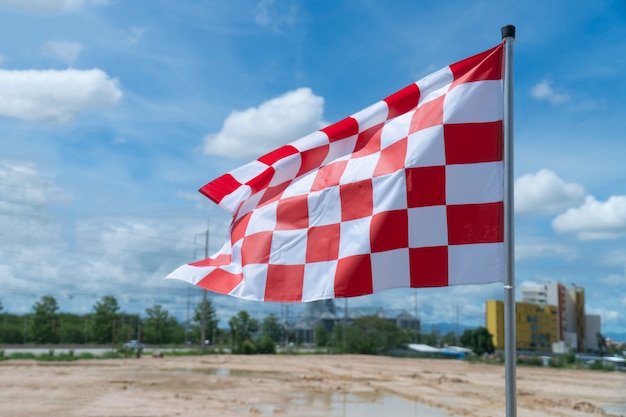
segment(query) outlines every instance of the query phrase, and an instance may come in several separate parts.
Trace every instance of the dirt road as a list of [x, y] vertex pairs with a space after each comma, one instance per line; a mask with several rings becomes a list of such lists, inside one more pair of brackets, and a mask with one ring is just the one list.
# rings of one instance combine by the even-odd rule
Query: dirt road
[[[437, 408], [449, 416], [500, 417], [505, 415], [504, 368], [498, 365], [472, 364], [464, 361], [397, 358], [351, 355], [274, 355], [262, 356], [208, 355], [204, 356], [129, 359], [123, 360], [88, 360], [72, 362], [38, 362], [29, 360], [0, 362], [0, 416], [82, 417], [223, 416], [261, 415], [276, 416], [302, 416], [343, 415], [329, 411], [329, 406], [312, 401], [302, 401], [302, 395], [360, 393], [376, 395], [388, 394]], [[518, 415], [525, 417], [554, 416], [573, 417], [614, 415], [606, 412], [604, 407], [626, 403], [626, 373], [517, 367]], [[326, 415], [320, 408], [327, 407]]]

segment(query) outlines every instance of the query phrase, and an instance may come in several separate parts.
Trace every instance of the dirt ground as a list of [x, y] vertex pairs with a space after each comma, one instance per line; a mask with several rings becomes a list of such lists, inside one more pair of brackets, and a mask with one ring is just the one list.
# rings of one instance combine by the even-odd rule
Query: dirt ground
[[[129, 359], [121, 360], [84, 360], [73, 362], [41, 362], [29, 360], [13, 360], [0, 362], [0, 416], [23, 417], [72, 417], [225, 416], [259, 415], [276, 416], [347, 416], [336, 411], [320, 412], [320, 404], [314, 401], [293, 401], [305, 395], [354, 394], [391, 395], [446, 411], [436, 415], [484, 417], [505, 415], [504, 367], [499, 365], [472, 364], [464, 361], [397, 358], [351, 355], [274, 355], [262, 356], [208, 355], [204, 356]], [[606, 412], [604, 407], [626, 403], [626, 373], [518, 367], [517, 372], [517, 410], [520, 417], [556, 416], [571, 417], [620, 415]]]

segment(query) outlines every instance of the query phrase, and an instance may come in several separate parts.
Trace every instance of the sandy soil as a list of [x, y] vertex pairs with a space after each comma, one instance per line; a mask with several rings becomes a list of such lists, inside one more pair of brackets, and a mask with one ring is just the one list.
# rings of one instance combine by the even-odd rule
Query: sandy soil
[[[0, 362], [0, 416], [84, 417], [213, 416], [271, 415], [282, 416], [325, 415], [313, 411], [314, 403], [293, 404], [294, 395], [318, 393], [386, 393], [446, 410], [451, 416], [500, 417], [505, 415], [504, 367], [496, 365], [471, 364], [463, 361], [396, 358], [350, 355], [346, 356], [290, 356], [286, 355], [258, 356], [209, 355], [194, 357], [143, 358], [122, 360], [97, 360], [57, 363], [15, 360]], [[517, 408], [519, 417], [550, 416], [577, 417], [611, 415], [601, 407], [626, 403], [626, 373], [517, 367]]]

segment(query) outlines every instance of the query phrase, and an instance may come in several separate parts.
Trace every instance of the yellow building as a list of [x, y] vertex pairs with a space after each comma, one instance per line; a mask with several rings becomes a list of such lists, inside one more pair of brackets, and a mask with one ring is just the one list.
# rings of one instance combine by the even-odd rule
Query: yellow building
[[[557, 307], [550, 305], [539, 305], [531, 303], [519, 302], [516, 305], [516, 348], [520, 350], [539, 351], [551, 351], [552, 343], [558, 342], [557, 313]], [[504, 349], [504, 305], [502, 301], [492, 300], [486, 301], [486, 327], [493, 337], [493, 344], [496, 349]]]

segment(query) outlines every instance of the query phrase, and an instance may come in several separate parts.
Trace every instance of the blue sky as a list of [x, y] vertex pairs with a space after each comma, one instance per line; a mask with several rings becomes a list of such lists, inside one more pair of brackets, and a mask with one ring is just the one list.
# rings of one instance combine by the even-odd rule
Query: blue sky
[[[25, 314], [41, 295], [54, 295], [64, 311], [87, 313], [103, 295], [116, 295], [124, 312], [142, 312], [157, 302], [184, 320], [189, 286], [162, 278], [178, 266], [204, 255], [204, 231], [210, 229], [210, 252], [222, 246], [230, 219], [226, 213], [195, 191], [208, 181], [268, 151], [358, 111], [435, 70], [498, 44], [502, 25], [516, 24], [515, 74], [516, 279], [518, 289], [525, 282], [557, 281], [586, 287], [587, 313], [602, 315], [603, 331], [626, 332], [626, 106], [626, 41], [626, 3], [620, 0], [573, 3], [569, 1], [339, 1], [244, 0], [235, 2], [176, 0], [157, 0], [146, 3], [111, 0], [0, 0], [0, 22], [5, 34], [0, 40], [0, 299], [6, 311]], [[415, 298], [423, 322], [455, 321], [457, 306], [462, 324], [483, 324], [485, 299], [502, 298], [501, 284], [418, 290], [394, 290], [350, 300], [350, 306], [415, 310]], [[254, 313], [279, 312], [281, 307], [210, 294], [225, 324], [229, 316], [244, 308]], [[200, 291], [191, 289], [191, 303], [199, 302]]]

